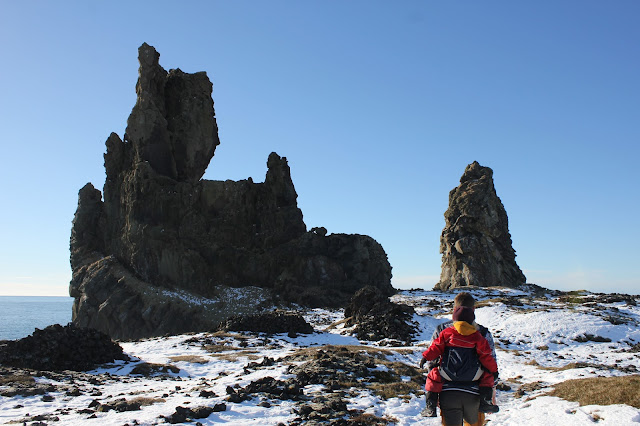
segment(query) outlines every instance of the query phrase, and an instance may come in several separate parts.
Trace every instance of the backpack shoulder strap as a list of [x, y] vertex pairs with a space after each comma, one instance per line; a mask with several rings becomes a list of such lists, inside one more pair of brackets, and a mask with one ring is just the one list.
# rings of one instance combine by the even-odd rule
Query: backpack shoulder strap
[[481, 325], [476, 323], [478, 331], [479, 331], [482, 336], [486, 338], [486, 336], [488, 332], [488, 328], [485, 327]]

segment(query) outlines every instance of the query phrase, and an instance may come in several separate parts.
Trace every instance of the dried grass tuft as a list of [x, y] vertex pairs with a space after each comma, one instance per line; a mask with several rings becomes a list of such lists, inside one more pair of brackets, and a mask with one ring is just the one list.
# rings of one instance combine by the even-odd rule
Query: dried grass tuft
[[253, 350], [242, 350], [236, 352], [214, 353], [210, 355], [210, 356], [220, 360], [232, 362], [238, 361], [237, 360], [242, 357], [246, 357], [252, 361], [262, 358], [260, 356], [256, 355], [257, 351]]
[[171, 362], [186, 362], [198, 364], [205, 364], [209, 362], [210, 360], [200, 356], [196, 355], [182, 355], [180, 356], [176, 356], [170, 357]]
[[553, 391], [548, 394], [567, 400], [577, 402], [581, 405], [604, 405], [625, 404], [636, 408], [640, 408], [640, 375], [632, 375], [628, 376], [587, 378], [570, 380], [556, 384]]
[[143, 397], [132, 398], [129, 402], [131, 404], [138, 404], [141, 406], [149, 406], [158, 403], [163, 403], [167, 401], [163, 398]]
[[31, 384], [35, 383], [35, 379], [31, 375], [21, 374], [11, 374], [6, 376], [0, 376], [0, 385], [15, 384], [19, 383], [24, 384]]

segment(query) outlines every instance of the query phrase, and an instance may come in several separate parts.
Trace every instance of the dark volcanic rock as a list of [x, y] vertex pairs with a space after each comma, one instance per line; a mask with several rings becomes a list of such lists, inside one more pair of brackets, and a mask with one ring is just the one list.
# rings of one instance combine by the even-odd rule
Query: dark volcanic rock
[[230, 318], [220, 326], [220, 330], [231, 331], [244, 331], [261, 332], [273, 334], [280, 333], [296, 333], [309, 334], [314, 332], [313, 327], [305, 321], [305, 320], [299, 313], [278, 310], [270, 312], [266, 312], [258, 314], [245, 316], [235, 316]]
[[332, 393], [326, 395], [317, 397], [308, 403], [303, 404], [295, 411], [298, 417], [288, 424], [295, 425], [351, 425], [355, 424], [344, 419], [355, 411], [349, 412], [346, 401], [340, 394]]
[[[32, 371], [0, 366], [0, 396], [8, 397], [23, 396], [45, 395], [49, 392], [54, 392], [58, 390], [55, 385], [48, 383], [42, 383], [36, 382]], [[2, 351], [0, 348], [0, 356], [2, 356]]]
[[357, 291], [346, 308], [344, 314], [347, 319], [347, 325], [356, 325], [354, 332], [359, 339], [376, 341], [384, 339], [398, 340], [408, 344], [417, 331], [416, 325], [412, 324], [414, 309], [407, 305], [393, 303], [384, 294], [374, 287], [367, 286]]
[[68, 370], [81, 371], [93, 369], [99, 365], [117, 360], [127, 360], [128, 358], [123, 352], [122, 348], [103, 333], [93, 329], [79, 328], [72, 324], [66, 326], [52, 325], [42, 330], [36, 329], [33, 334], [22, 339], [14, 341], [9, 341], [0, 347], [0, 364], [15, 367], [54, 371], [61, 370]]
[[137, 411], [141, 409], [141, 403], [134, 401], [128, 401], [124, 398], [120, 398], [113, 401], [103, 403], [99, 403], [96, 407], [96, 411], [101, 412], [108, 412], [112, 410], [118, 412], [133, 411]]
[[442, 253], [442, 268], [440, 281], [434, 288], [443, 290], [465, 286], [479, 286], [483, 287], [496, 286], [516, 287], [525, 283], [526, 279], [515, 260], [515, 253], [508, 228], [508, 217], [503, 205], [496, 193], [493, 181], [493, 171], [474, 162], [466, 167], [459, 186], [449, 193], [449, 207], [445, 214], [445, 227], [441, 236], [440, 252]]
[[214, 411], [224, 411], [220, 405], [216, 405], [215, 407], [207, 407], [203, 406], [190, 408], [186, 408], [181, 406], [176, 406], [176, 410], [171, 416], [164, 417], [167, 422], [171, 424], [175, 424], [188, 422], [194, 419], [206, 418], [210, 416]]
[[69, 293], [74, 297], [73, 322], [79, 325], [96, 328], [120, 339], [136, 338], [212, 329], [230, 316], [251, 314], [282, 301], [309, 306], [343, 307], [359, 288], [370, 284], [390, 296], [394, 291], [390, 283], [391, 269], [383, 248], [369, 236], [339, 234], [327, 235], [326, 229], [315, 228], [307, 233], [286, 158], [273, 153], [268, 157], [266, 177], [264, 183], [254, 183], [251, 178], [240, 181], [209, 181], [201, 179], [219, 142], [212, 96], [212, 85], [205, 73], [188, 74], [178, 70], [165, 71], [159, 64], [159, 55], [153, 47], [143, 44], [139, 50], [139, 79], [136, 87], [137, 101], [128, 120], [124, 139], [113, 132], [106, 141], [104, 195], [88, 183], [80, 192], [71, 237], [71, 265], [73, 272]]
[[367, 380], [373, 381], [376, 364], [370, 356], [350, 350], [346, 347], [333, 347], [329, 346], [318, 350], [310, 356], [308, 354], [291, 356], [287, 358], [293, 361], [304, 361], [303, 363], [289, 367], [288, 373], [296, 375], [295, 379], [302, 387], [312, 384], [324, 384], [330, 388], [340, 389], [347, 384]]
[[252, 398], [252, 395], [260, 393], [265, 394], [272, 398], [283, 400], [297, 400], [303, 393], [301, 385], [294, 379], [289, 379], [285, 381], [275, 379], [269, 375], [252, 382], [245, 387], [237, 390], [230, 387], [226, 389], [229, 396], [227, 400], [231, 402], [240, 402]]
[[[394, 392], [394, 396], [406, 395], [410, 392], [414, 393], [424, 385], [424, 378], [416, 368], [400, 363], [388, 362], [382, 350], [376, 355], [372, 354], [360, 347], [326, 346], [321, 348], [307, 349], [283, 359], [294, 363], [287, 372], [296, 376], [287, 380], [296, 382], [301, 388], [311, 384], [324, 384], [327, 391], [300, 405], [294, 411], [298, 416], [288, 423], [294, 425], [371, 425], [386, 424], [390, 421], [364, 414], [361, 410], [348, 410], [346, 401], [350, 396], [352, 388], [364, 385], [380, 396], [385, 384], [397, 384], [402, 381], [401, 376], [410, 376], [413, 386], [407, 386], [407, 394], [400, 391]], [[379, 368], [378, 363], [387, 366], [384, 370]]]

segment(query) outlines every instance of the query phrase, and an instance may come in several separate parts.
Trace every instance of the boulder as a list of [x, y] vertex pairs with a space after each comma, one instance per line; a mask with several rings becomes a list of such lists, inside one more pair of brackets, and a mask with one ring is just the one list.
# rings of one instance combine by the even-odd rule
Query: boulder
[[385, 339], [395, 340], [406, 344], [410, 343], [417, 332], [417, 327], [413, 320], [414, 309], [408, 305], [392, 303], [378, 288], [367, 286], [357, 291], [344, 311], [347, 326], [355, 326], [354, 333], [360, 340], [379, 341]]
[[221, 325], [220, 329], [226, 331], [242, 331], [261, 332], [270, 334], [285, 333], [298, 334], [296, 333], [309, 334], [314, 332], [313, 328], [299, 313], [287, 311], [278, 310], [274, 311], [245, 316], [235, 316], [230, 318]]
[[477, 161], [467, 166], [458, 186], [449, 193], [449, 206], [445, 214], [445, 226], [440, 237], [440, 252], [442, 256], [442, 268], [440, 280], [434, 288], [442, 290], [467, 286], [477, 286], [484, 287], [497, 286], [516, 287], [526, 283], [526, 278], [514, 260], [516, 256], [508, 228], [508, 219], [506, 211], [495, 190], [492, 169], [481, 166]]
[[391, 269], [384, 249], [371, 237], [360, 235], [330, 234], [323, 228], [306, 229], [287, 159], [275, 153], [268, 155], [265, 181], [257, 184], [250, 178], [238, 181], [214, 181], [201, 179], [219, 142], [210, 80], [204, 72], [189, 74], [178, 69], [167, 72], [159, 64], [159, 55], [153, 47], [143, 43], [139, 50], [139, 78], [136, 86], [137, 100], [129, 118], [123, 139], [113, 132], [107, 139], [105, 160], [106, 179], [102, 193], [90, 184], [81, 189], [70, 240], [72, 276], [69, 293], [74, 297], [73, 323], [99, 329], [120, 340], [214, 329], [217, 324], [235, 315], [243, 316], [284, 303], [293, 303], [313, 307], [342, 307], [356, 291], [366, 285], [377, 287], [386, 295], [392, 295]]
[[49, 326], [42, 330], [36, 329], [33, 334], [22, 339], [5, 342], [0, 348], [0, 365], [39, 370], [56, 371], [64, 370], [83, 371], [94, 369], [101, 364], [108, 363], [118, 360], [128, 360], [121, 347], [110, 339], [107, 335], [97, 330], [77, 327], [73, 324], [62, 326], [58, 324]]

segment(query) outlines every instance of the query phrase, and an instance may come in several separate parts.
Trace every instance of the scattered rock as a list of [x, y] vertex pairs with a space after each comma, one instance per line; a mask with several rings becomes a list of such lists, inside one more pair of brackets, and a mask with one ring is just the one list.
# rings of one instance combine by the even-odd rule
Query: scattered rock
[[[181, 406], [177, 406], [175, 412], [171, 415], [166, 417], [162, 416], [167, 422], [172, 424], [183, 423], [190, 421], [193, 419], [207, 418], [215, 411], [215, 407], [204, 407], [204, 406], [192, 408], [186, 408]], [[223, 411], [220, 406], [216, 405], [219, 409], [219, 411]]]
[[317, 397], [310, 402], [302, 405], [297, 409], [296, 413], [299, 417], [293, 420], [292, 424], [308, 424], [315, 422], [322, 424], [333, 424], [330, 422], [347, 417], [349, 413], [346, 402], [341, 395], [330, 393], [325, 396]]
[[231, 386], [227, 386], [226, 388], [226, 392], [228, 396], [226, 400], [229, 402], [234, 403], [240, 403], [245, 401], [252, 398], [251, 397], [251, 396], [246, 393], [241, 391], [239, 392]]
[[217, 397], [217, 394], [215, 392], [206, 390], [202, 390], [201, 392], [200, 390], [199, 396], [205, 398], [212, 398]]
[[638, 353], [640, 353], [640, 343], [631, 344], [633, 343], [628, 343], [630, 346], [631, 347], [627, 349], [627, 352]]
[[254, 362], [249, 362], [245, 367], [245, 369], [254, 369], [262, 367], [267, 367], [272, 366], [276, 364], [276, 361], [272, 358], [268, 357], [264, 357], [262, 361], [260, 363]]
[[36, 329], [33, 334], [22, 339], [14, 341], [9, 341], [0, 347], [0, 364], [7, 366], [55, 371], [65, 370], [82, 371], [94, 369], [99, 365], [117, 360], [128, 360], [121, 347], [110, 339], [107, 335], [97, 330], [77, 327], [73, 324], [62, 326], [57, 324], [49, 326], [42, 330]]
[[130, 374], [133, 375], [141, 375], [147, 377], [155, 375], [167, 375], [170, 373], [176, 374], [180, 372], [179, 368], [175, 366], [167, 364], [158, 364], [142, 362], [133, 368]]
[[311, 402], [302, 405], [294, 412], [299, 416], [288, 423], [292, 426], [305, 425], [315, 426], [317, 425], [346, 426], [375, 426], [386, 425], [390, 423], [388, 420], [359, 410], [349, 410], [345, 400], [342, 395], [335, 393], [328, 394], [314, 398]]
[[20, 420], [20, 423], [27, 424], [27, 422], [34, 422], [29, 424], [31, 426], [47, 426], [46, 421], [53, 422], [57, 422], [61, 420], [58, 416], [51, 414], [43, 414], [39, 415], [33, 416], [28, 416]]
[[499, 382], [496, 386], [497, 390], [504, 391], [509, 391], [511, 390], [511, 386], [503, 382]]
[[375, 369], [376, 365], [372, 358], [364, 354], [350, 350], [346, 347], [337, 347], [329, 346], [308, 354], [293, 355], [284, 359], [291, 361], [306, 361], [301, 364], [289, 366], [288, 373], [296, 375], [297, 382], [303, 387], [310, 384], [323, 384], [330, 387], [337, 386], [337, 388], [348, 387], [348, 383], [355, 383], [362, 380], [375, 378], [371, 370]]
[[573, 340], [580, 343], [584, 343], [589, 341], [598, 342], [609, 342], [613, 341], [609, 338], [601, 336], [594, 335], [587, 333], [586, 334], [575, 337]]
[[96, 412], [107, 412], [113, 410], [117, 412], [136, 411], [141, 410], [141, 404], [136, 401], [129, 401], [124, 398], [121, 398], [116, 400], [108, 402], [102, 403], [98, 403], [96, 407]]
[[302, 386], [294, 379], [289, 379], [285, 381], [274, 379], [273, 377], [267, 376], [252, 382], [245, 387], [236, 390], [232, 388], [226, 388], [229, 395], [228, 401], [233, 402], [240, 402], [252, 398], [254, 394], [265, 394], [272, 398], [283, 400], [297, 400], [303, 393]]
[[474, 162], [467, 166], [458, 186], [449, 193], [449, 206], [445, 214], [445, 225], [440, 240], [440, 252], [442, 256], [442, 268], [440, 280], [434, 288], [443, 290], [467, 286], [478, 286], [483, 287], [498, 286], [515, 287], [525, 284], [526, 279], [515, 260], [516, 255], [512, 245], [511, 236], [508, 229], [508, 219], [506, 211], [494, 188], [493, 171]]

